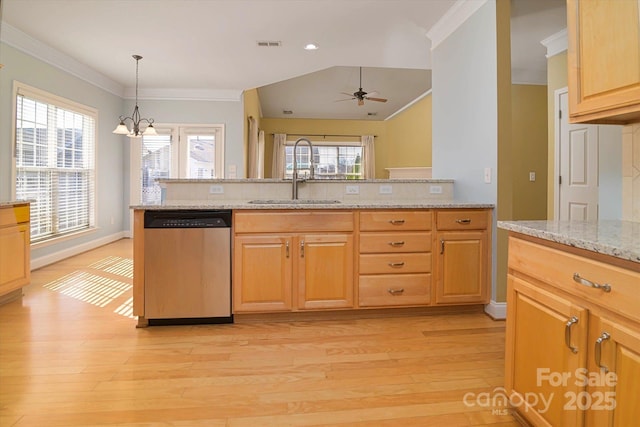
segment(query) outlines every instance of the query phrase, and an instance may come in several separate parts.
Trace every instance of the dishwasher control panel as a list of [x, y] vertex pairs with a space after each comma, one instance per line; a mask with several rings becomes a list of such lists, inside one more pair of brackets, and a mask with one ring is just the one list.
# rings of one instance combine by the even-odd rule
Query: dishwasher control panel
[[170, 210], [166, 211], [145, 211], [144, 228], [220, 228], [231, 227], [231, 211], [209, 210], [181, 210], [179, 211]]

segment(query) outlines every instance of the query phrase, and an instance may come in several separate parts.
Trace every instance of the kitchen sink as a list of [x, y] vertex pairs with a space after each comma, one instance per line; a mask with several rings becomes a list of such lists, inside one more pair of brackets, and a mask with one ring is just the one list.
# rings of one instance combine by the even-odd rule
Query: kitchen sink
[[342, 202], [339, 200], [335, 200], [313, 199], [258, 199], [249, 201], [249, 203], [256, 204], [337, 204]]

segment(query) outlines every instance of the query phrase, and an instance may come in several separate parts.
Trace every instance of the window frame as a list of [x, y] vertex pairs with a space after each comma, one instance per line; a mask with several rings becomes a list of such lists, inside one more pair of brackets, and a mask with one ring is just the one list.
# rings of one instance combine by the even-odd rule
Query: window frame
[[[332, 178], [328, 177], [322, 178], [318, 178], [315, 174], [314, 170], [314, 179], [331, 181], [350, 180], [365, 180], [365, 164], [364, 147], [361, 141], [311, 141], [313, 145], [314, 149], [320, 147], [355, 147], [361, 149], [360, 172], [360, 177], [338, 177]], [[287, 173], [287, 160], [286, 162], [287, 155], [286, 153], [287, 147], [293, 147], [296, 141], [287, 139], [283, 148], [284, 151], [283, 156], [283, 178], [287, 180], [292, 179], [291, 175]], [[308, 144], [299, 144], [299, 147], [308, 147]], [[308, 170], [309, 168], [303, 169], [301, 170]]]
[[[17, 164], [18, 158], [18, 143], [17, 139], [18, 133], [17, 123], [18, 117], [18, 97], [21, 97], [88, 117], [93, 121], [92, 138], [93, 146], [81, 152], [83, 156], [88, 156], [89, 167], [79, 168], [81, 171], [86, 170], [89, 175], [87, 181], [88, 185], [87, 194], [87, 224], [64, 232], [54, 232], [43, 237], [31, 240], [31, 247], [45, 246], [83, 234], [96, 231], [97, 215], [97, 180], [98, 170], [97, 163], [99, 114], [97, 109], [72, 100], [29, 85], [14, 79], [12, 91], [12, 112], [11, 135], [12, 140], [11, 153], [11, 191], [12, 199], [17, 199], [18, 185], [17, 180], [19, 168]], [[47, 149], [54, 152], [58, 149], [56, 139], [49, 139]], [[55, 205], [50, 208], [51, 213], [49, 220], [54, 224], [56, 220]], [[41, 169], [61, 169], [57, 166], [53, 167], [49, 166]], [[47, 125], [49, 134], [56, 129]], [[36, 212], [31, 209], [31, 217]]]

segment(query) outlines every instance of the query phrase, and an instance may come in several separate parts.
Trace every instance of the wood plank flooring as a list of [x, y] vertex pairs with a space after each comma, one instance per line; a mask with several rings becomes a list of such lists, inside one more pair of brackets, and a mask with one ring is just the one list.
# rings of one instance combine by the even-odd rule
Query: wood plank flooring
[[479, 393], [491, 393], [503, 384], [504, 344], [504, 322], [494, 321], [479, 312], [362, 319], [341, 319], [317, 321], [255, 322], [228, 325], [158, 326], [136, 330], [136, 320], [131, 317], [131, 240], [125, 239], [32, 272], [32, 284], [25, 288], [25, 297], [0, 307], [0, 426], [271, 426], [517, 426], [515, 419], [501, 408], [483, 407], [474, 398]]

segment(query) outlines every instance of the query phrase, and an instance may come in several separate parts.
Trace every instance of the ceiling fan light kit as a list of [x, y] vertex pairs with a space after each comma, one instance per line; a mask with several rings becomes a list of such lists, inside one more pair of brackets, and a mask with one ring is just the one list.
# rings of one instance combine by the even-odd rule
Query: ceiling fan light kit
[[379, 102], [387, 102], [387, 99], [383, 98], [374, 97], [370, 96], [378, 93], [374, 91], [369, 93], [362, 90], [362, 67], [359, 67], [360, 81], [360, 86], [358, 90], [352, 94], [351, 93], [341, 92], [341, 94], [346, 95], [352, 97], [348, 99], [338, 100], [339, 101], [357, 100], [358, 107], [364, 105], [364, 100]]

